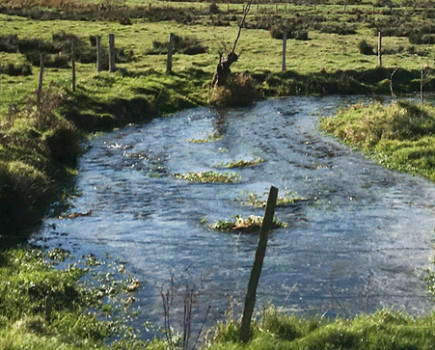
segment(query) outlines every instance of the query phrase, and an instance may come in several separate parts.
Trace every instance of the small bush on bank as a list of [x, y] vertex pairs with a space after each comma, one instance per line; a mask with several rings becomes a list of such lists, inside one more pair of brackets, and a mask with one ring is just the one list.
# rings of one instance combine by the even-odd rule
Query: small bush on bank
[[366, 40], [363, 40], [359, 42], [358, 47], [360, 53], [364, 55], [375, 55], [374, 48], [366, 42]]
[[19, 41], [17, 35], [11, 35], [5, 34], [7, 35], [1, 35], [0, 38], [0, 51], [9, 53], [13, 53], [18, 52], [18, 45]]
[[6, 74], [12, 76], [17, 76], [21, 75], [24, 76], [31, 75], [32, 73], [32, 68], [30, 64], [26, 62], [26, 63], [17, 64], [13, 63], [9, 63], [5, 65], [0, 65], [0, 73]]
[[429, 34], [415, 33], [411, 33], [409, 36], [409, 42], [412, 44], [435, 44], [435, 34]]
[[212, 2], [209, 7], [208, 10], [209, 13], [212, 14], [219, 14], [220, 12], [218, 5], [217, 6], [216, 2]]
[[[206, 49], [199, 40], [195, 37], [185, 37], [174, 35], [174, 53], [193, 55], [199, 54], [206, 53]], [[167, 54], [168, 50], [168, 42], [153, 41], [153, 48], [147, 54]]]
[[276, 39], [280, 39], [282, 40], [284, 36], [284, 32], [287, 32], [287, 38], [289, 39], [304, 40], [309, 40], [308, 35], [308, 31], [304, 29], [298, 29], [294, 30], [281, 26], [277, 27], [273, 26], [269, 31], [272, 38]]
[[254, 85], [251, 77], [247, 74], [239, 74], [234, 75], [229, 81], [226, 86], [215, 87], [211, 90], [209, 98], [209, 103], [213, 105], [224, 107], [241, 106], [247, 106], [259, 98], [258, 93]]

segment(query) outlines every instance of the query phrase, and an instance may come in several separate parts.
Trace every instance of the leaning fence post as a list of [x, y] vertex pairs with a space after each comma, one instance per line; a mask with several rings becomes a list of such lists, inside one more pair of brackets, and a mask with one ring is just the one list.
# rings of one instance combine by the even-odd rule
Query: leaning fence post
[[283, 44], [282, 61], [282, 70], [283, 72], [286, 71], [286, 46], [287, 36], [287, 32], [284, 32], [283, 35]]
[[271, 186], [267, 202], [262, 225], [260, 231], [260, 235], [253, 265], [247, 289], [240, 332], [240, 339], [245, 343], [249, 340], [250, 334], [250, 327], [256, 299], [256, 292], [262, 269], [263, 262], [266, 250], [268, 238], [268, 234], [273, 222], [278, 192], [278, 188]]
[[382, 67], [382, 33], [380, 32], [378, 32], [378, 61], [379, 67]]
[[39, 81], [37, 91], [37, 105], [38, 109], [41, 101], [42, 88], [43, 82], [44, 67], [45, 61], [45, 56], [42, 52], [40, 55], [40, 66]]
[[175, 34], [171, 33], [170, 34], [168, 45], [167, 65], [166, 73], [169, 74], [173, 73], [172, 72], [172, 61], [173, 51], [174, 39], [174, 35]]
[[72, 41], [71, 46], [71, 56], [72, 74], [72, 90], [75, 91], [76, 89], [76, 75], [75, 56], [75, 45], [74, 41]]
[[101, 36], [96, 36], [96, 51], [97, 69], [97, 73], [100, 73], [101, 71]]
[[115, 70], [115, 38], [114, 34], [109, 34], [109, 72], [114, 72]]
[[425, 102], [424, 101], [424, 78], [425, 76], [424, 67], [421, 67], [421, 71], [420, 88], [420, 93], [421, 103]]

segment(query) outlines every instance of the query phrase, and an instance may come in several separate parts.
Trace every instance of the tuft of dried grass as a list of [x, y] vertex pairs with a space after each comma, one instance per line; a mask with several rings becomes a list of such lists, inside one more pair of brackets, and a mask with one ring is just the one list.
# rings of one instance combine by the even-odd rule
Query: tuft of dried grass
[[259, 96], [252, 79], [250, 75], [245, 73], [238, 73], [231, 77], [225, 86], [216, 86], [211, 89], [208, 102], [213, 105], [221, 107], [240, 107], [247, 106], [253, 103]]

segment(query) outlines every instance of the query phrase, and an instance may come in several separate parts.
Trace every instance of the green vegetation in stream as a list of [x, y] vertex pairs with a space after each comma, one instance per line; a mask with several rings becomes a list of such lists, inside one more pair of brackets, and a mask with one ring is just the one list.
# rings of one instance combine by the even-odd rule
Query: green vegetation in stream
[[183, 173], [185, 174], [177, 173], [173, 174], [174, 177], [192, 182], [199, 183], [234, 183], [238, 182], [242, 179], [238, 174], [234, 173], [222, 173], [210, 171], [200, 172], [195, 173], [193, 172]]
[[[302, 197], [295, 193], [293, 195], [292, 191], [287, 191], [284, 195], [277, 198], [276, 207], [282, 207], [289, 206], [296, 203], [306, 201], [308, 200], [308, 198]], [[265, 207], [267, 201], [265, 198], [264, 200], [260, 199], [258, 195], [254, 193], [244, 193], [242, 197], [236, 199], [236, 201], [240, 202], [241, 204], [259, 208]]]
[[340, 109], [335, 116], [323, 119], [321, 123], [321, 128], [341, 139], [353, 147], [360, 149], [369, 154], [381, 164], [389, 168], [421, 175], [435, 181], [435, 107], [430, 104], [420, 104], [404, 101], [399, 101], [386, 105], [376, 103], [368, 105], [360, 104], [354, 105], [347, 108]]
[[236, 161], [225, 163], [220, 163], [216, 165], [216, 168], [241, 168], [254, 166], [262, 163], [266, 161], [265, 160], [261, 158], [256, 158], [258, 159], [246, 160], [240, 159]]
[[208, 143], [217, 141], [221, 141], [223, 138], [223, 136], [216, 132], [212, 133], [214, 134], [207, 135], [207, 137], [200, 139], [189, 139], [188, 142], [191, 143], [197, 143], [199, 144], [204, 143]]
[[[244, 219], [241, 215], [235, 215], [232, 220], [227, 221], [219, 220], [212, 224], [207, 224], [207, 222], [204, 218], [202, 221], [203, 224], [212, 229], [220, 231], [229, 232], [234, 231], [246, 233], [254, 232], [259, 230], [263, 222], [263, 217], [254, 215], [251, 215]], [[272, 224], [272, 228], [284, 228], [288, 226], [285, 223], [281, 222], [274, 218]]]

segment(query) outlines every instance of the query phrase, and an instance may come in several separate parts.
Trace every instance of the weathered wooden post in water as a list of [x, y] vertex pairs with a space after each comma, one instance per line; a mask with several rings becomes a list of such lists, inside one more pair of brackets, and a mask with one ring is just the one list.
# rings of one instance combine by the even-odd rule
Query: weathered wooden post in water
[[283, 35], [283, 44], [282, 61], [282, 71], [285, 72], [286, 70], [286, 46], [287, 36], [287, 32], [284, 32]]
[[109, 34], [109, 72], [113, 72], [116, 70], [115, 65], [115, 38], [114, 34]]
[[45, 55], [42, 53], [41, 52], [40, 59], [40, 69], [38, 86], [37, 91], [37, 107], [38, 109], [41, 101], [42, 87], [43, 83], [43, 79], [45, 60]]
[[168, 45], [167, 65], [166, 73], [169, 74], [173, 73], [172, 72], [172, 60], [174, 45], [174, 35], [175, 34], [171, 33], [170, 34]]
[[72, 90], [75, 91], [76, 89], [76, 75], [75, 56], [75, 43], [76, 42], [72, 41], [71, 46], [71, 56], [72, 74]]
[[96, 36], [96, 51], [97, 69], [97, 73], [100, 73], [101, 71], [101, 36]]
[[250, 277], [245, 298], [245, 302], [240, 332], [240, 339], [245, 343], [249, 340], [250, 334], [250, 327], [256, 299], [256, 292], [262, 269], [263, 262], [267, 246], [269, 231], [272, 226], [278, 193], [278, 188], [271, 186], [267, 202], [262, 225], [260, 231], [260, 236]]
[[379, 67], [382, 67], [382, 33], [380, 32], [378, 32], [378, 63]]

